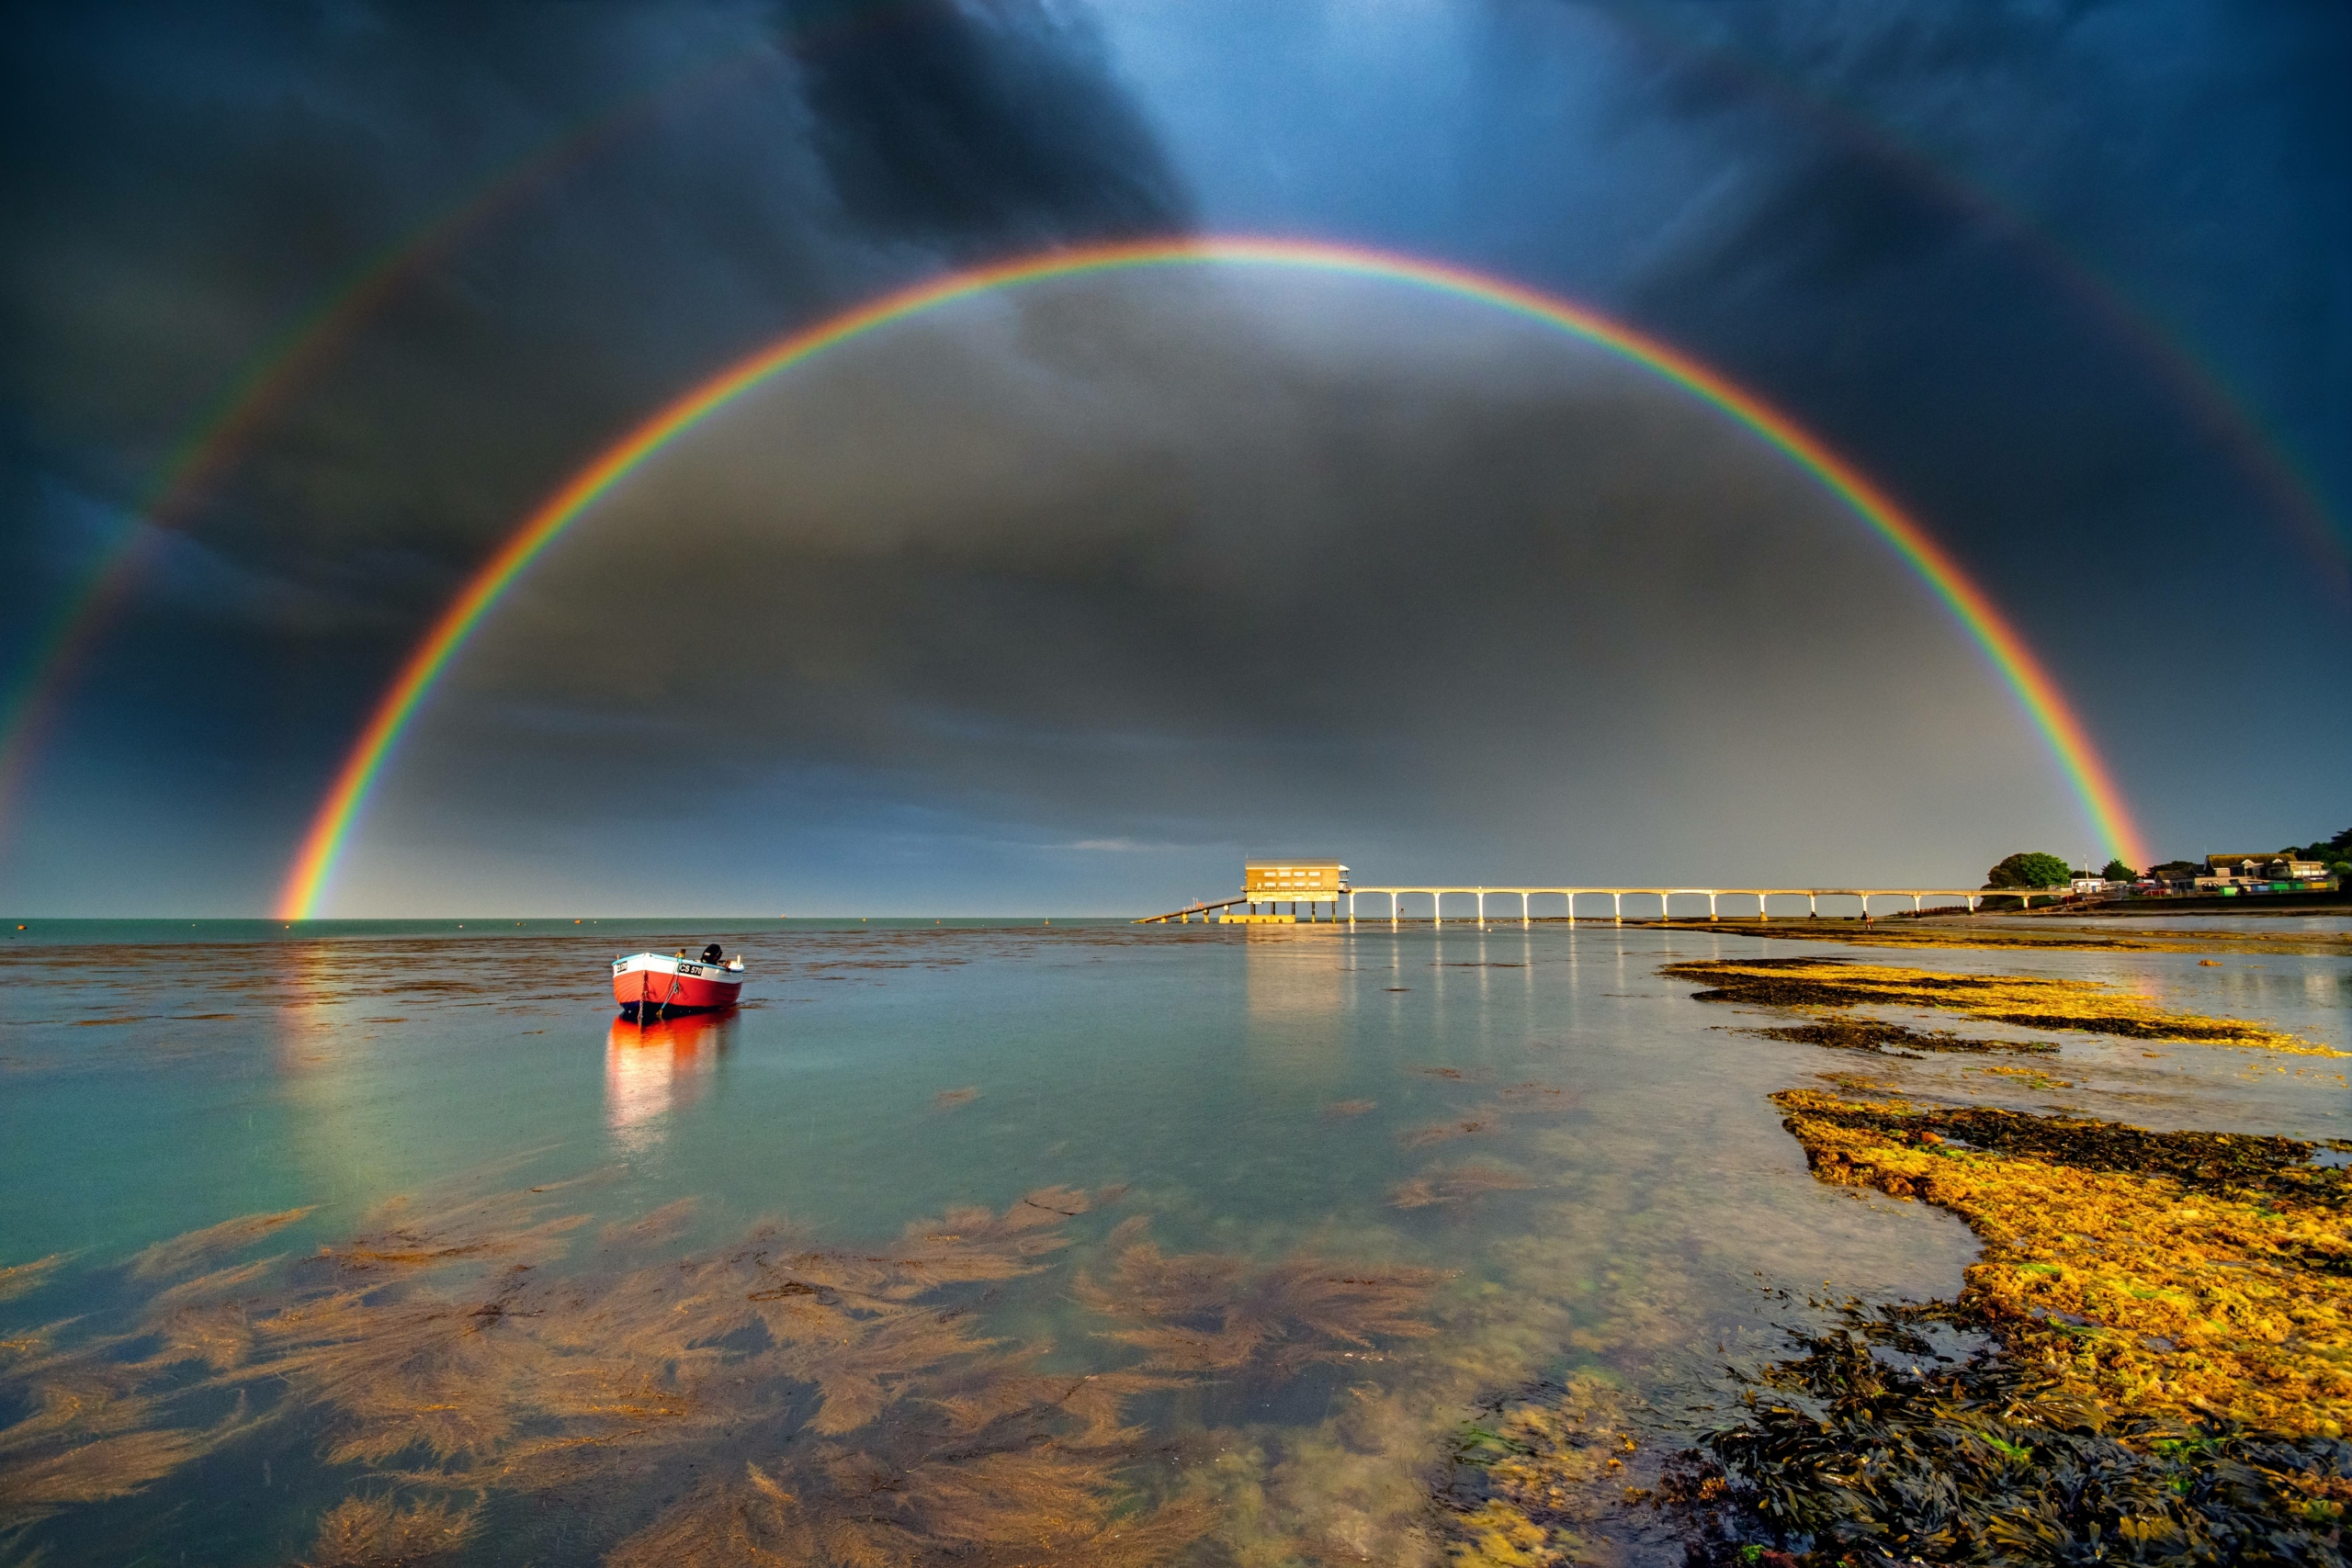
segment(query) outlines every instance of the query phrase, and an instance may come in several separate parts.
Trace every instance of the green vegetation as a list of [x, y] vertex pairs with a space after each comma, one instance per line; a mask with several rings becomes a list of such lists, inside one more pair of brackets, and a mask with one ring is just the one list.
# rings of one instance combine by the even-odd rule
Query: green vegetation
[[2136, 879], [2138, 873], [2119, 859], [2111, 858], [2102, 869], [2101, 874], [2106, 880], [2129, 882]]
[[2297, 859], [2320, 862], [2340, 874], [2344, 867], [2352, 866], [2352, 828], [2347, 828], [2326, 840], [2314, 841], [2301, 847], [2290, 847], [2280, 852]]
[[2041, 888], [2065, 886], [2071, 880], [2071, 871], [2065, 861], [2054, 855], [2039, 852], [2021, 852], [2006, 857], [1988, 873], [1985, 886], [1989, 888]]

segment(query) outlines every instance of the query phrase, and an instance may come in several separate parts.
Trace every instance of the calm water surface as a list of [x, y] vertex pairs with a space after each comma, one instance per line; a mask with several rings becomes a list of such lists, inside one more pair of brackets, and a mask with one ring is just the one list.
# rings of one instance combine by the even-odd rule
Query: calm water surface
[[[1486, 1400], [1576, 1373], [1601, 1378], [1654, 1448], [1704, 1422], [1714, 1367], [1809, 1314], [1806, 1294], [1950, 1294], [1974, 1249], [1948, 1214], [1814, 1184], [1765, 1095], [1846, 1073], [1898, 1089], [2169, 1124], [2352, 1136], [2341, 1061], [2067, 1035], [2043, 1082], [1988, 1077], [1970, 1057], [1891, 1062], [1737, 1033], [1771, 1019], [1702, 1003], [1656, 972], [1673, 958], [1840, 952], [1860, 961], [2098, 978], [2184, 1008], [2265, 1019], [2346, 1049], [2352, 976], [2340, 958], [1877, 951], [1611, 927], [1262, 928], [670, 922], [341, 925], [29, 924], [0, 947], [0, 1562], [326, 1562], [450, 1549], [447, 1562], [1348, 1562], [1431, 1561], [1430, 1496], [1454, 1434]], [[743, 1010], [643, 1030], [611, 1020], [605, 959], [717, 939], [750, 959]]]

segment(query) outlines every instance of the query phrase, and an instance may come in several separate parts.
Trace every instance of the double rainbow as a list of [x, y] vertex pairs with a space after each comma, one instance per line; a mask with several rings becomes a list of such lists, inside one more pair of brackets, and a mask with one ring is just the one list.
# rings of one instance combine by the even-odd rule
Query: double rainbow
[[665, 446], [756, 385], [839, 345], [906, 319], [993, 290], [1082, 275], [1160, 267], [1242, 265], [1365, 277], [1414, 287], [1491, 306], [1577, 336], [1637, 363], [1721, 410], [1780, 448], [1863, 519], [1914, 569], [1972, 636], [2030, 715], [2107, 846], [2132, 864], [2143, 863], [2144, 853], [2120, 792], [2071, 705], [2007, 618], [1944, 549], [1866, 477], [1782, 413], [1682, 353], [1595, 312], [1502, 279], [1419, 258], [1331, 243], [1239, 237], [1144, 241], [1058, 251], [950, 275], [891, 294], [790, 334], [747, 357], [671, 404], [580, 471], [546, 501], [475, 574], [408, 657], [334, 777], [283, 885], [277, 917], [290, 920], [312, 917], [356, 824], [401, 737], [451, 660], [514, 582], [570, 524]]

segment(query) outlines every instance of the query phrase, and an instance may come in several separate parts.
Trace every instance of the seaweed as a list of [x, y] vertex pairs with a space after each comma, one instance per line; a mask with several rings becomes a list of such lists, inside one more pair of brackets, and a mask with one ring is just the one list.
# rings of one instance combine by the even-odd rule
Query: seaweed
[[1988, 1065], [1980, 1068], [1967, 1069], [1967, 1071], [2000, 1076], [2014, 1080], [2022, 1087], [2039, 1091], [2079, 1088], [2075, 1080], [2054, 1077], [2035, 1068], [1997, 1065]]
[[1497, 1124], [1496, 1119], [1474, 1117], [1434, 1123], [1400, 1134], [1399, 1141], [1405, 1148], [1419, 1148], [1464, 1136], [1475, 1135], [1494, 1130]]
[[1355, 1266], [1302, 1254], [1262, 1267], [1227, 1254], [1167, 1255], [1142, 1235], [1144, 1225], [1131, 1219], [1113, 1233], [1117, 1254], [1110, 1273], [1099, 1281], [1083, 1271], [1075, 1278], [1074, 1293], [1084, 1305], [1119, 1323], [1102, 1335], [1144, 1352], [1141, 1369], [1154, 1373], [1291, 1375], [1318, 1362], [1362, 1359], [1383, 1340], [1430, 1337], [1437, 1331], [1418, 1314], [1429, 1293], [1447, 1275], [1426, 1268]]
[[1920, 1053], [2055, 1054], [2060, 1047], [2045, 1042], [2019, 1042], [1962, 1037], [1945, 1031], [1921, 1032], [1898, 1023], [1834, 1017], [1816, 1023], [1742, 1031], [1758, 1037], [1883, 1055], [1904, 1055]]
[[1960, 1214], [1984, 1244], [1984, 1257], [1969, 1269], [1961, 1305], [1997, 1329], [2012, 1350], [2052, 1370], [2076, 1396], [2114, 1411], [2184, 1419], [2222, 1418], [2290, 1436], [2340, 1437], [2352, 1397], [2352, 1170], [2309, 1164], [2313, 1146], [2293, 1139], [2207, 1133], [2156, 1133], [2114, 1123], [1985, 1109], [1925, 1110], [1894, 1101], [1852, 1101], [1806, 1089], [1774, 1095], [1817, 1179], [1931, 1202]]
[[[68, 1419], [57, 1419], [51, 1436], [59, 1440], [34, 1442], [35, 1433], [11, 1430], [8, 1446], [0, 1449], [0, 1523], [13, 1524], [41, 1517], [65, 1505], [94, 1502], [133, 1494], [215, 1446], [210, 1433], [188, 1428], [153, 1427], [95, 1437]], [[52, 1406], [33, 1419], [56, 1418], [62, 1414]]]
[[[0, 1506], [12, 1518], [141, 1489], [244, 1428], [231, 1421], [199, 1428], [173, 1424], [173, 1409], [220, 1389], [267, 1388], [272, 1416], [320, 1424], [328, 1463], [368, 1466], [413, 1489], [542, 1491], [582, 1487], [616, 1473], [657, 1474], [738, 1428], [839, 1438], [912, 1404], [980, 1455], [956, 1409], [1041, 1410], [1071, 1433], [1102, 1428], [1098, 1412], [1066, 1409], [1068, 1393], [981, 1335], [952, 1292], [972, 1282], [1013, 1279], [1066, 1241], [1056, 1230], [1089, 1206], [1086, 1195], [1057, 1187], [1032, 1193], [1001, 1214], [975, 1207], [922, 1222], [885, 1248], [789, 1247], [772, 1231], [719, 1258], [625, 1261], [679, 1233], [694, 1212], [682, 1202], [602, 1233], [597, 1250], [618, 1266], [562, 1275], [552, 1269], [586, 1219], [555, 1211], [560, 1196], [539, 1190], [433, 1205], [389, 1204], [360, 1235], [300, 1260], [269, 1259], [198, 1276], [156, 1291], [132, 1331], [15, 1369], [35, 1411], [0, 1433]], [[340, 1506], [322, 1526], [319, 1562], [401, 1561], [423, 1555], [420, 1532], [455, 1543], [460, 1517], [428, 1502], [401, 1511], [363, 1497]], [[234, 1221], [145, 1252], [126, 1274], [133, 1280], [199, 1259], [269, 1228]], [[1093, 1476], [1107, 1498], [1120, 1495], [1104, 1458]]]
[[215, 1253], [234, 1250], [306, 1216], [314, 1210], [307, 1206], [273, 1213], [259, 1213], [243, 1216], [153, 1245], [133, 1258], [127, 1271], [133, 1280], [149, 1279], [177, 1272], [193, 1263]]
[[990, 1453], [968, 1461], [944, 1454], [908, 1464], [876, 1462], [858, 1454], [829, 1454], [815, 1467], [783, 1479], [747, 1461], [741, 1479], [700, 1484], [689, 1496], [622, 1542], [605, 1560], [613, 1568], [742, 1568], [748, 1565], [831, 1563], [887, 1568], [944, 1561], [996, 1564], [1082, 1563], [1127, 1568], [1160, 1563], [1206, 1530], [1212, 1519], [1199, 1504], [1181, 1500], [1146, 1510], [1125, 1510], [1105, 1500], [1097, 1463], [1084, 1456], [1046, 1447]]
[[150, 1249], [119, 1272], [145, 1293], [133, 1319], [61, 1352], [38, 1335], [4, 1377], [13, 1424], [0, 1428], [0, 1526], [22, 1527], [65, 1507], [134, 1494], [266, 1425], [300, 1433], [326, 1465], [348, 1468], [361, 1488], [322, 1516], [307, 1562], [427, 1562], [474, 1551], [494, 1497], [537, 1498], [507, 1527], [501, 1552], [526, 1559], [558, 1529], [570, 1557], [592, 1540], [616, 1562], [1154, 1563], [1167, 1561], [1217, 1521], [1197, 1493], [1171, 1492], [1127, 1411], [1136, 1398], [1238, 1377], [1268, 1388], [1317, 1364], [1380, 1359], [1386, 1344], [1433, 1333], [1418, 1312], [1441, 1274], [1297, 1255], [1271, 1261], [1160, 1254], [1136, 1220], [1113, 1232], [1106, 1279], [1078, 1283], [1106, 1339], [1134, 1348], [1134, 1365], [1094, 1374], [1050, 1370], [1051, 1344], [997, 1338], [981, 1315], [990, 1292], [1055, 1263], [1075, 1219], [1112, 1194], [1043, 1187], [1001, 1208], [954, 1207], [878, 1244], [832, 1245], [768, 1224], [717, 1253], [673, 1254], [698, 1214], [691, 1199], [594, 1229], [560, 1186], [387, 1203], [354, 1234], [307, 1254], [205, 1267], [277, 1224], [233, 1221]]
[[1480, 1164], [1449, 1168], [1433, 1168], [1396, 1186], [1391, 1191], [1388, 1201], [1391, 1207], [1408, 1210], [1461, 1202], [1494, 1191], [1531, 1190], [1536, 1183], [1513, 1172]]
[[2352, 1445], [2332, 1437], [2286, 1438], [2217, 1417], [2174, 1423], [2112, 1416], [2027, 1360], [1981, 1342], [1962, 1357], [1946, 1354], [1973, 1320], [1951, 1305], [1869, 1308], [1849, 1303], [1828, 1330], [1790, 1335], [1795, 1354], [1747, 1375], [1735, 1419], [1705, 1436], [1645, 1497], [1690, 1532], [1693, 1564], [1758, 1564], [1769, 1557], [1801, 1564], [1961, 1563], [1996, 1565], [2126, 1562], [2186, 1565], [2341, 1563], [2343, 1510], [2352, 1500]]
[[467, 1544], [477, 1524], [480, 1504], [461, 1509], [444, 1500], [427, 1500], [402, 1508], [388, 1496], [352, 1496], [330, 1510], [321, 1518], [316, 1541], [301, 1568], [422, 1568], [451, 1558]]
[[5, 1302], [25, 1294], [45, 1284], [65, 1258], [65, 1254], [52, 1254], [43, 1258], [0, 1269], [0, 1302]]
[[1516, 1396], [1477, 1419], [1459, 1426], [1439, 1496], [1450, 1559], [1459, 1568], [1544, 1568], [1586, 1560], [1594, 1527], [1623, 1512], [1627, 1460], [1638, 1450], [1622, 1392], [1598, 1375], [1581, 1371], [1560, 1384]]
[[1147, 1373], [1250, 1373], [1286, 1378], [1318, 1361], [1351, 1361], [1376, 1349], [1376, 1342], [1437, 1334], [1418, 1312], [1444, 1273], [1410, 1267], [1361, 1267], [1303, 1255], [1260, 1268], [1222, 1253], [1162, 1253], [1155, 1241], [1140, 1241], [1137, 1227], [1126, 1236], [1108, 1278], [1076, 1277], [1076, 1300], [1122, 1324], [1102, 1336], [1141, 1350]]
[[[1399, 1141], [1406, 1148], [1419, 1148], [1461, 1137], [1499, 1132], [1511, 1118], [1532, 1115], [1563, 1115], [1578, 1107], [1579, 1096], [1560, 1087], [1530, 1081], [1505, 1087], [1490, 1100], [1462, 1114], [1400, 1134]], [[1420, 1068], [1415, 1071], [1460, 1082], [1463, 1076], [1454, 1069]]]
[[1681, 962], [1663, 966], [1658, 973], [1670, 978], [1708, 982], [1710, 988], [1693, 993], [1694, 999], [1803, 1010], [1841, 1010], [1868, 1004], [1951, 1010], [1985, 1021], [2042, 1030], [2075, 1030], [2134, 1039], [2180, 1041], [2324, 1056], [2352, 1055], [2248, 1021], [2172, 1012], [2093, 982], [2040, 977], [1953, 975], [1820, 958]]
[[2188, 1189], [2224, 1197], [2341, 1208], [2352, 1203], [2352, 1168], [2313, 1165], [2319, 1145], [2285, 1136], [2192, 1131], [2154, 1132], [2122, 1123], [2064, 1116], [2043, 1117], [1994, 1108], [1914, 1108], [1901, 1101], [1849, 1101], [1792, 1090], [1774, 1101], [1815, 1125], [1873, 1130], [1931, 1147], [1939, 1140], [1996, 1153], [2024, 1156], [2086, 1170], [2165, 1177]]

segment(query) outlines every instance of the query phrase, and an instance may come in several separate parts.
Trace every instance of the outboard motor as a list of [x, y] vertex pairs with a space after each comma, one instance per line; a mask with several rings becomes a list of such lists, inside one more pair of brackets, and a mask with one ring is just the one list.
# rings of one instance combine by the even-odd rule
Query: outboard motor
[[721, 945], [713, 942], [703, 950], [702, 958], [704, 963], [716, 965], [720, 964], [724, 956]]

